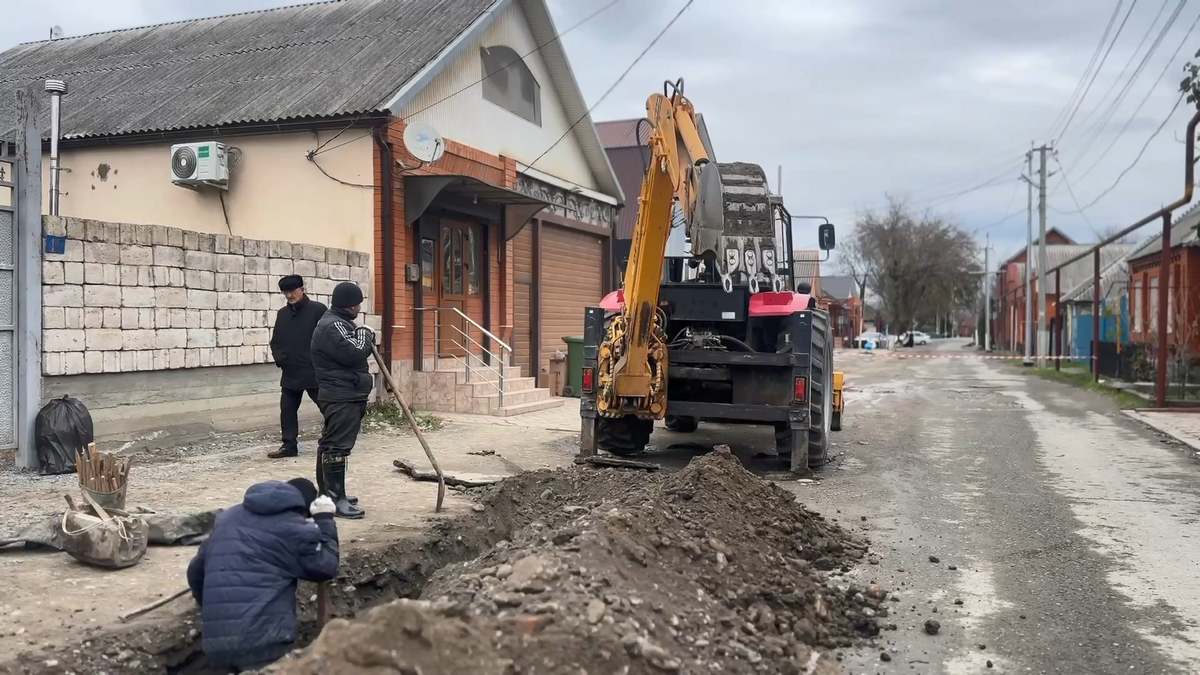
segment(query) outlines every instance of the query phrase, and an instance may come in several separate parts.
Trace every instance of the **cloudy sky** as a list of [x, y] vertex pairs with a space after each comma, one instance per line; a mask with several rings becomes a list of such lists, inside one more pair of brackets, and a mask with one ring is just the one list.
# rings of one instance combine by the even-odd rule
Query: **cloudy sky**
[[[675, 25], [596, 110], [596, 120], [641, 116], [646, 96], [669, 78], [685, 77], [689, 96], [704, 114], [720, 159], [760, 162], [774, 181], [776, 165], [783, 165], [783, 190], [792, 213], [826, 214], [847, 234], [858, 212], [882, 205], [888, 193], [961, 222], [967, 229], [990, 234], [998, 256], [1008, 257], [1024, 240], [1025, 188], [1017, 179], [1029, 143], [1057, 141], [1058, 161], [1050, 159], [1048, 222], [1082, 241], [1135, 219], [1181, 195], [1183, 139], [1189, 104], [1181, 104], [1138, 162], [1108, 195], [1089, 207], [1131, 163], [1174, 106], [1183, 63], [1200, 48], [1200, 3], [1177, 0], [1121, 0], [1046, 0], [1000, 3], [941, 0], [695, 0]], [[267, 0], [54, 0], [9, 0], [0, 29], [0, 48], [46, 36], [56, 23], [69, 35], [292, 3]], [[563, 39], [586, 99], [594, 102], [683, 5], [685, 0], [620, 0]], [[612, 0], [549, 0], [561, 30]], [[1105, 61], [1094, 78], [1082, 78], [1113, 16], [1110, 38], [1098, 55]], [[1090, 83], [1087, 94], [1076, 111], [1072, 94]]]

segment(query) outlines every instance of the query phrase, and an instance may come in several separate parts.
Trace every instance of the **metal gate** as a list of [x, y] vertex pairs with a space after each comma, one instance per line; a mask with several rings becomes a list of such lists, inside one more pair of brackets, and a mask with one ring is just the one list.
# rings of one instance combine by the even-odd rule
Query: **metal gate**
[[16, 279], [16, 266], [17, 222], [15, 209], [17, 194], [15, 187], [16, 167], [10, 144], [0, 141], [0, 449], [8, 450], [15, 447], [17, 440], [16, 428], [17, 410], [16, 384], [17, 380], [16, 328], [17, 306]]

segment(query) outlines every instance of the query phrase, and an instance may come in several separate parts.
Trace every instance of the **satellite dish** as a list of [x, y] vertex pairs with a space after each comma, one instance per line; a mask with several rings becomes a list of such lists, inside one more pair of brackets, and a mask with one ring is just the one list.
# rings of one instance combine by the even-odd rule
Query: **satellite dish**
[[60, 38], [63, 36], [63, 28], [59, 25], [53, 25], [50, 30], [50, 39], [52, 40]]
[[403, 136], [403, 140], [406, 150], [418, 160], [425, 163], [435, 162], [443, 156], [445, 148], [445, 142], [432, 126], [421, 123], [414, 123], [406, 126]]

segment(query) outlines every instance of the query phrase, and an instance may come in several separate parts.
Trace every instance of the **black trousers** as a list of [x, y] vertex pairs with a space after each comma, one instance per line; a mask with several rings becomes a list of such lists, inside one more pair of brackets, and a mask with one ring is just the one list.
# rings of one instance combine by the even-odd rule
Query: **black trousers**
[[318, 388], [298, 389], [292, 389], [284, 387], [281, 391], [280, 404], [280, 415], [281, 437], [283, 444], [293, 448], [297, 447], [299, 427], [298, 420], [298, 409], [301, 404], [305, 391], [310, 399], [320, 407], [317, 396]]
[[318, 447], [318, 452], [344, 457], [350, 454], [355, 444], [367, 406], [367, 401], [332, 402], [334, 401], [320, 403], [324, 420], [322, 433]]

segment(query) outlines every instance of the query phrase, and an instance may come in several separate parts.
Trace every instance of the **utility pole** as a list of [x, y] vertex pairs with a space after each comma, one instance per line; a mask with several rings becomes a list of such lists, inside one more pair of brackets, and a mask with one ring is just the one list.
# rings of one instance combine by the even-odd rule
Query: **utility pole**
[[989, 257], [990, 241], [990, 233], [985, 234], [985, 255], [984, 268], [985, 302], [984, 341], [984, 348], [986, 353], [991, 351], [990, 318], [991, 310], [991, 282]]
[[1043, 278], [1048, 269], [1046, 250], [1046, 213], [1047, 209], [1046, 196], [1047, 172], [1046, 168], [1047, 152], [1051, 148], [1043, 143], [1037, 150], [1040, 156], [1039, 183], [1039, 234], [1038, 257], [1038, 332], [1037, 353], [1040, 365], [1045, 365], [1044, 359], [1049, 350], [1049, 333], [1047, 324], [1046, 295], [1048, 288], [1048, 280]]
[[1026, 154], [1027, 164], [1026, 174], [1021, 177], [1027, 184], [1027, 244], [1024, 268], [1025, 286], [1025, 307], [1024, 356], [1023, 365], [1028, 366], [1033, 366], [1032, 355], [1032, 276], [1031, 271], [1033, 259], [1032, 212], [1032, 193], [1033, 185], [1031, 177], [1032, 171], [1032, 150]]

